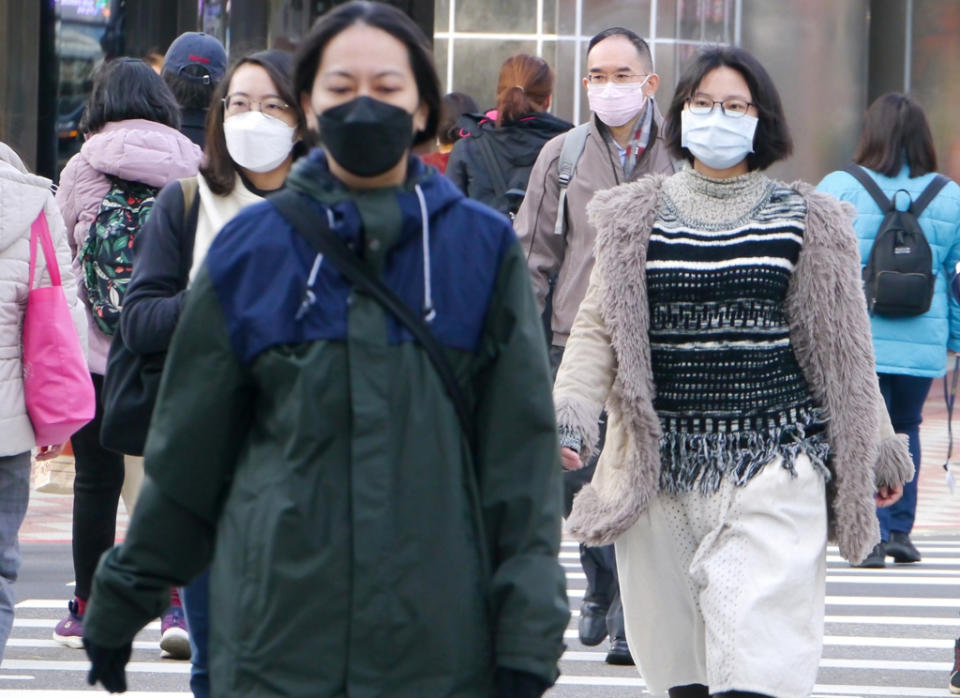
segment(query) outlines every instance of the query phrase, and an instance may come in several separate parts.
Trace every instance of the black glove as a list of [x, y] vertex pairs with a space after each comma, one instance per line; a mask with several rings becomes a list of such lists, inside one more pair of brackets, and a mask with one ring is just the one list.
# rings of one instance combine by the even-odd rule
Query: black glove
[[540, 698], [549, 687], [548, 683], [538, 676], [527, 672], [505, 668], [497, 668], [495, 678], [496, 685], [495, 694], [496, 698]]
[[86, 652], [91, 662], [91, 666], [87, 679], [88, 685], [94, 685], [99, 681], [109, 693], [124, 693], [127, 689], [125, 667], [131, 656], [132, 642], [122, 647], [114, 648], [104, 647], [94, 643], [84, 637], [83, 644]]

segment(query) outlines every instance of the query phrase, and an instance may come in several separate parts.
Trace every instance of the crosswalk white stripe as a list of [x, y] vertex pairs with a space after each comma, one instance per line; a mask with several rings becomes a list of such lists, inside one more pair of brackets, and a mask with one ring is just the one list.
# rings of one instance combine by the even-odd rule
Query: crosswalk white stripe
[[[40, 628], [55, 628], [60, 619], [56, 618], [26, 618], [14, 617], [13, 627]], [[159, 621], [154, 621], [145, 626], [147, 630], [160, 630], [160, 625]]]
[[[956, 576], [952, 579], [947, 578], [931, 577], [927, 578], [923, 577], [901, 575], [879, 576], [845, 576], [828, 574], [826, 578], [827, 583], [842, 584], [884, 584], [907, 585], [947, 586], [960, 590], [960, 581]], [[960, 595], [957, 600], [960, 601]]]
[[[816, 698], [825, 694], [829, 696], [897, 696], [901, 698], [943, 698], [946, 689], [941, 688], [937, 689], [929, 688], [892, 686], [859, 686], [819, 684], [814, 687], [815, 694], [810, 698]], [[562, 674], [557, 681], [557, 685], [572, 685], [618, 687], [645, 688], [645, 682], [638, 677], [634, 678], [602, 676], [583, 676]]]
[[960, 627], [960, 618], [952, 617], [929, 617], [907, 616], [863, 616], [828, 615], [824, 617], [826, 623], [834, 623], [876, 625], [905, 625], [928, 626], [938, 626], [955, 628]]
[[932, 598], [881, 596], [835, 596], [827, 595], [826, 600], [827, 606], [867, 606], [945, 608], [956, 611], [960, 606], [960, 597], [954, 598]]
[[[21, 671], [67, 671], [88, 672], [91, 664], [87, 660], [79, 661], [22, 659], [12, 659], [4, 657], [3, 668]], [[191, 665], [187, 662], [176, 661], [150, 662], [135, 661], [127, 663], [126, 668], [127, 673], [186, 674], [190, 673]]]
[[[870, 659], [822, 658], [820, 664], [821, 668], [894, 670], [895, 671], [920, 671], [944, 673], [949, 673], [952, 668], [952, 663], [943, 661], [891, 660]], [[582, 662], [605, 662], [606, 652], [588, 651], [567, 651], [562, 656], [561, 661]]]
[[[64, 646], [54, 640], [18, 638], [8, 638], [6, 645], [7, 648], [14, 647], [22, 647], [40, 649], [64, 649]], [[158, 641], [133, 641], [133, 649], [155, 650], [159, 652], [159, 645]]]

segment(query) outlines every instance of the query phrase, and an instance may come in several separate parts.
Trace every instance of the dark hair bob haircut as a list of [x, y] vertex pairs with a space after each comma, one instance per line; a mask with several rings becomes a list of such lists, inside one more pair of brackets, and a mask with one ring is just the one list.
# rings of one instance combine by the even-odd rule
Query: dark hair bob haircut
[[876, 99], [866, 111], [859, 141], [853, 159], [857, 164], [887, 176], [894, 177], [900, 172], [905, 160], [910, 169], [909, 175], [912, 179], [937, 170], [937, 161], [932, 135], [927, 118], [921, 106], [907, 95], [896, 93], [887, 93]]
[[98, 133], [107, 123], [132, 119], [142, 119], [160, 123], [175, 129], [180, 129], [180, 113], [177, 101], [161, 77], [140, 58], [118, 58], [105, 63], [98, 69], [94, 78], [92, 90], [78, 128], [84, 134]]
[[237, 166], [229, 155], [224, 130], [224, 108], [222, 100], [226, 97], [234, 75], [239, 68], [245, 65], [255, 65], [266, 71], [274, 85], [278, 96], [292, 108], [296, 116], [296, 134], [300, 139], [293, 147], [294, 160], [307, 152], [308, 148], [304, 141], [307, 130], [306, 120], [300, 104], [293, 90], [291, 78], [292, 59], [288, 53], [277, 49], [255, 52], [236, 61], [226, 73], [214, 92], [212, 105], [207, 114], [204, 159], [200, 172], [215, 195], [229, 195], [236, 185]]
[[665, 120], [665, 137], [669, 151], [676, 159], [685, 159], [692, 164], [694, 159], [689, 150], [681, 146], [681, 114], [687, 102], [694, 94], [705, 76], [712, 71], [725, 66], [735, 70], [743, 76], [751, 93], [751, 100], [758, 114], [758, 122], [754, 137], [754, 153], [748, 154], [746, 161], [749, 171], [762, 170], [792, 154], [793, 145], [780, 98], [772, 79], [756, 58], [746, 50], [738, 47], [718, 46], [704, 49], [683, 74], [677, 86]]
[[405, 45], [421, 102], [428, 107], [428, 116], [425, 128], [415, 134], [413, 141], [414, 146], [435, 139], [441, 111], [441, 92], [429, 42], [418, 26], [399, 9], [383, 3], [364, 0], [355, 0], [335, 8], [319, 18], [301, 44], [295, 56], [294, 88], [298, 96], [309, 95], [325, 49], [332, 39], [354, 24], [364, 24], [384, 31]]
[[[211, 105], [212, 97], [216, 87], [214, 83], [207, 83], [197, 80], [192, 80], [168, 69], [163, 68], [161, 76], [182, 109], [205, 110]], [[195, 67], [189, 65], [187, 69]]]

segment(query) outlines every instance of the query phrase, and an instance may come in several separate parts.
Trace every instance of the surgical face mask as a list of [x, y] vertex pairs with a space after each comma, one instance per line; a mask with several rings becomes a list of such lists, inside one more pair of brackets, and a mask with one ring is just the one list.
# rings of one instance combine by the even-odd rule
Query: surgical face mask
[[602, 123], [611, 127], [618, 127], [626, 124], [640, 113], [645, 105], [647, 97], [642, 90], [649, 79], [649, 74], [642, 82], [620, 84], [609, 81], [601, 86], [588, 83], [588, 100], [591, 111], [595, 113]]
[[413, 139], [413, 115], [404, 109], [367, 96], [361, 96], [325, 111], [316, 117], [324, 146], [336, 163], [352, 174], [361, 177], [372, 177], [385, 173], [397, 164], [411, 146]]
[[709, 114], [700, 115], [694, 114], [685, 108], [681, 113], [681, 145], [689, 150], [695, 158], [712, 169], [719, 170], [730, 168], [744, 160], [747, 155], [754, 152], [753, 145], [754, 136], [758, 121], [757, 117], [746, 115], [739, 117], [731, 117], [724, 114], [717, 104]]
[[295, 127], [291, 126], [276, 118], [265, 115], [258, 111], [253, 110], [227, 118], [223, 125], [227, 149], [230, 156], [237, 165], [252, 172], [264, 173], [274, 170], [286, 160], [294, 146]]

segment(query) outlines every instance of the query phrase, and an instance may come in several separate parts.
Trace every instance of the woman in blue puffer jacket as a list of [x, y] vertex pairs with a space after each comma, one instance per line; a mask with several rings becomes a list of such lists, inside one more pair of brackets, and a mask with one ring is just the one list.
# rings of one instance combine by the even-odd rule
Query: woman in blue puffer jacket
[[[933, 379], [945, 375], [947, 351], [960, 352], [960, 305], [949, 295], [949, 283], [960, 256], [960, 186], [951, 181], [936, 196], [918, 218], [933, 255], [934, 295], [929, 310], [921, 315], [899, 318], [871, 315], [872, 334], [879, 382], [895, 431], [908, 435], [911, 454], [918, 473], [920, 464], [919, 426], [922, 419], [922, 409]], [[936, 176], [937, 161], [929, 125], [921, 106], [906, 95], [891, 93], [879, 97], [867, 110], [861, 135], [853, 161], [864, 169], [889, 199], [895, 198], [897, 209], [905, 210]], [[883, 568], [886, 555], [898, 562], [918, 562], [921, 556], [908, 538], [914, 522], [917, 499], [917, 477], [905, 486], [902, 499], [891, 507], [877, 510], [883, 540], [862, 565]], [[835, 171], [826, 176], [817, 188], [853, 204], [858, 212], [854, 224], [859, 241], [862, 262], [865, 266], [884, 215], [865, 188], [847, 171]]]

